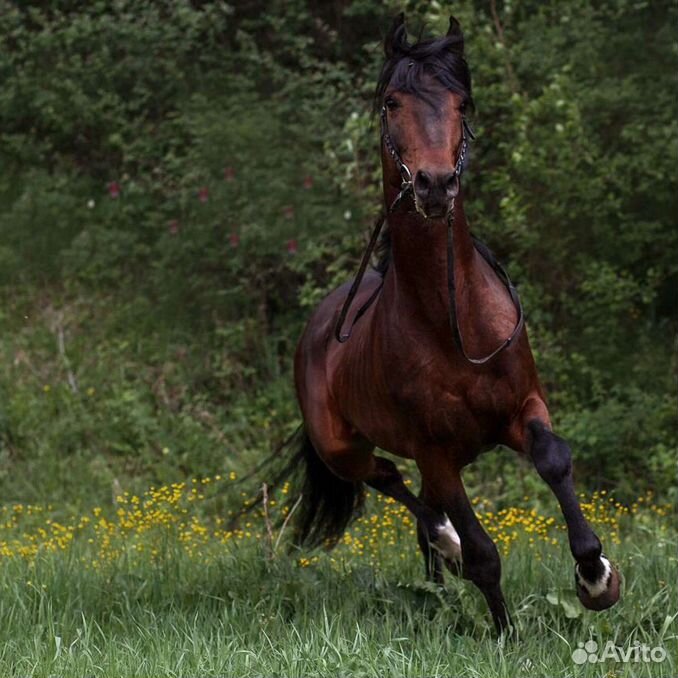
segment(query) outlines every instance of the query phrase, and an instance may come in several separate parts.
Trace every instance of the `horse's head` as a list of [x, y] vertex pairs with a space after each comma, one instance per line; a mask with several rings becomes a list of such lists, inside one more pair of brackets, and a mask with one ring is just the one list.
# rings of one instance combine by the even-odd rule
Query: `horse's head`
[[377, 102], [382, 120], [382, 160], [386, 198], [390, 205], [410, 173], [416, 210], [427, 218], [443, 218], [449, 213], [459, 189], [459, 177], [466, 148], [465, 110], [472, 106], [470, 73], [463, 54], [464, 46], [462, 33], [458, 21], [452, 17], [447, 35], [438, 39], [409, 44], [402, 14], [396, 18], [385, 42], [386, 59], [377, 87]]

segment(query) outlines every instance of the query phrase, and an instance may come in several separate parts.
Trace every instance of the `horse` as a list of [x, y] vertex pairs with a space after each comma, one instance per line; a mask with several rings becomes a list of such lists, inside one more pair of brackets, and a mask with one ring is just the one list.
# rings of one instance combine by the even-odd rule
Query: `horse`
[[[546, 400], [533, 359], [517, 292], [487, 248], [471, 235], [465, 215], [461, 178], [473, 135], [465, 115], [473, 106], [470, 71], [464, 55], [464, 39], [459, 22], [451, 16], [446, 36], [409, 43], [403, 14], [397, 16], [384, 42], [385, 59], [375, 93], [381, 122], [381, 157], [387, 238], [379, 237], [379, 221], [356, 278], [330, 293], [314, 310], [299, 341], [294, 360], [295, 388], [303, 418], [299, 444], [289, 465], [306, 471], [298, 535], [301, 544], [332, 546], [362, 506], [366, 485], [402, 503], [414, 516], [427, 579], [442, 585], [444, 568], [472, 582], [482, 592], [499, 635], [513, 627], [501, 587], [501, 565], [497, 548], [478, 520], [462, 482], [462, 470], [484, 451], [502, 444], [528, 457], [557, 499], [567, 527], [578, 598], [585, 608], [602, 611], [616, 603], [620, 595], [620, 573], [602, 551], [601, 542], [583, 516], [574, 488], [569, 444], [553, 432]], [[409, 490], [394, 462], [375, 453], [376, 448], [415, 462], [422, 479], [419, 497]], [[365, 270], [377, 240], [384, 250], [379, 267]]]

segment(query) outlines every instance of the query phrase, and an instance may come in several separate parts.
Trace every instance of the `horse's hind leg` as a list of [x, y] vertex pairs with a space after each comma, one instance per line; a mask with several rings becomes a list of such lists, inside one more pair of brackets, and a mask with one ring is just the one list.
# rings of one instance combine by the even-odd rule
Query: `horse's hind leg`
[[[340, 416], [329, 397], [317, 397], [303, 400], [302, 404], [307, 430], [312, 448], [332, 474], [343, 481], [354, 484], [364, 483], [405, 505], [416, 518], [420, 545], [425, 561], [427, 578], [442, 584], [441, 556], [452, 571], [457, 572], [460, 555], [459, 539], [449, 520], [443, 513], [434, 511], [408, 489], [400, 473], [394, 463], [387, 459], [373, 455], [373, 445], [359, 436]], [[316, 492], [305, 498], [306, 504], [310, 500], [306, 529], [301, 530], [302, 535], [317, 533], [336, 540], [349, 520], [334, 521], [338, 527], [323, 525], [323, 515], [313, 516], [314, 507], [328, 499], [321, 496], [313, 501]], [[324, 476], [324, 484], [331, 483], [331, 476]], [[336, 481], [334, 487], [344, 487]]]
[[443, 585], [442, 563], [443, 559], [453, 572], [460, 562], [461, 551], [457, 534], [449, 520], [445, 515], [434, 510], [409, 490], [395, 464], [386, 458], [375, 456], [373, 470], [365, 479], [366, 483], [375, 489], [405, 505], [416, 518], [418, 539], [425, 563], [425, 572], [428, 580]]
[[479, 588], [486, 600], [496, 628], [499, 633], [508, 629], [510, 625], [510, 619], [501, 587], [501, 565], [499, 555], [495, 545], [480, 523], [466, 494], [459, 471], [447, 461], [449, 455], [441, 454], [433, 454], [429, 452], [423, 459], [417, 459], [427, 490], [427, 499], [434, 506], [449, 516], [460, 537], [462, 557], [462, 574]]
[[620, 592], [619, 574], [602, 552], [601, 543], [583, 515], [574, 489], [570, 448], [565, 441], [553, 434], [548, 425], [548, 413], [542, 401], [533, 399], [524, 410], [517, 442], [531, 457], [539, 474], [550, 487], [559, 502], [567, 527], [571, 552], [576, 561], [575, 576], [577, 594], [582, 604], [588, 609], [603, 610], [615, 604], [619, 598]]

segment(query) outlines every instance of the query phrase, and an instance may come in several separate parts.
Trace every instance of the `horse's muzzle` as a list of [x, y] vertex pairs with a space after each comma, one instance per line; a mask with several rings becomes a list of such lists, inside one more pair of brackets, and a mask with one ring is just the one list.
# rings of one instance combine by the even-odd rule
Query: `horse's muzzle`
[[450, 211], [459, 189], [459, 178], [457, 173], [453, 171], [437, 172], [419, 170], [416, 174], [414, 182], [415, 203], [418, 211], [428, 218], [445, 218]]

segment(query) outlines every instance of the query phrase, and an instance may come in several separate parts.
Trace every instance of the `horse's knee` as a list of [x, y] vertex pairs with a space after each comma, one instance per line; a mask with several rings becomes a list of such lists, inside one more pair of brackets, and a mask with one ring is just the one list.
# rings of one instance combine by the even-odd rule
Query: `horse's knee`
[[572, 467], [572, 458], [570, 449], [567, 443], [553, 433], [540, 420], [533, 420], [527, 425], [531, 436], [531, 443], [529, 447], [529, 453], [541, 478], [551, 486], [560, 484], [566, 478], [571, 475]]

